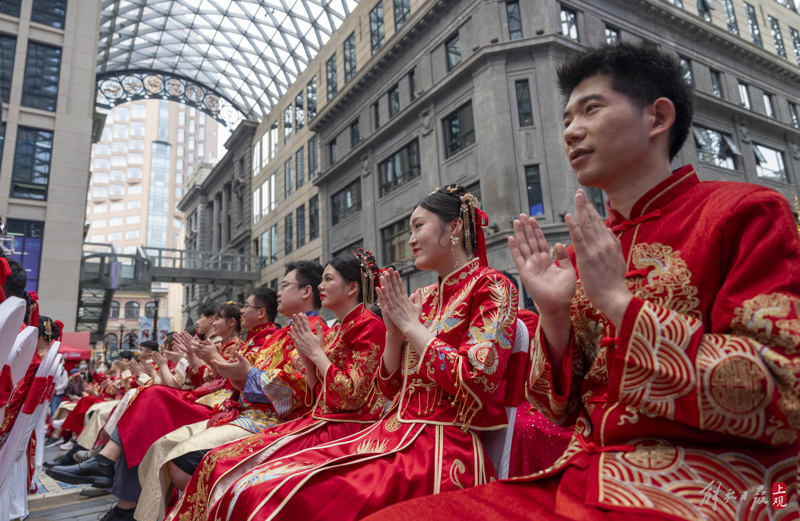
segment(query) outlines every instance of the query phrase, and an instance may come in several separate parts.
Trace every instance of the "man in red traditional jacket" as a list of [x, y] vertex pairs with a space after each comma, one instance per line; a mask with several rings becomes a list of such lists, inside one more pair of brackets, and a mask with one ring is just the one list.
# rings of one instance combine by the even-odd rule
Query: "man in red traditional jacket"
[[515, 236], [508, 241], [522, 280], [540, 310], [540, 325], [531, 345], [532, 368], [527, 384], [528, 399], [556, 423], [576, 426], [570, 445], [551, 468], [520, 479], [403, 503], [376, 514], [375, 519], [431, 517], [443, 512], [455, 519], [555, 519], [664, 520], [797, 519], [797, 474], [800, 422], [800, 242], [790, 205], [779, 193], [753, 184], [700, 181], [690, 165], [671, 172], [669, 164], [687, 137], [692, 115], [691, 95], [678, 60], [650, 46], [605, 46], [580, 54], [559, 70], [560, 87], [568, 99], [564, 113], [565, 151], [581, 185], [603, 188], [608, 196], [609, 216], [605, 224], [582, 189], [575, 195], [576, 216], [566, 215], [572, 246], [554, 245], [555, 260], [535, 219], [523, 215], [514, 224]]

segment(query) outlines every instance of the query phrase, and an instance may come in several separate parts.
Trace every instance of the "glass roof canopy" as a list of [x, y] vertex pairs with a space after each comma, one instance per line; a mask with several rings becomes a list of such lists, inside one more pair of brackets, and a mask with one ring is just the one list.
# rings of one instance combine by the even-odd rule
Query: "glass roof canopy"
[[262, 120], [357, 4], [359, 0], [102, 0], [97, 70], [97, 104], [108, 108], [134, 99], [164, 98], [195, 105], [233, 129], [242, 118]]

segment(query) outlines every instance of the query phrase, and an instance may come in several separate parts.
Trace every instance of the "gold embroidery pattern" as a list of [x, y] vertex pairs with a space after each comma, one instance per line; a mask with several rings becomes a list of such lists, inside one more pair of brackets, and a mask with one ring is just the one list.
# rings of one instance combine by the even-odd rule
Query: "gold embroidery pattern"
[[693, 363], [684, 351], [691, 337], [700, 328], [700, 322], [692, 319], [688, 319], [669, 309], [658, 307], [645, 303], [636, 320], [630, 342], [620, 388], [620, 398], [623, 403], [644, 409], [652, 413], [670, 419], [674, 418], [676, 399], [689, 393], [695, 388], [697, 383]]
[[[800, 299], [781, 293], [774, 293], [767, 295], [759, 295], [744, 302], [741, 307], [735, 309], [734, 313], [735, 317], [731, 324], [735, 331], [748, 336], [754, 337], [764, 344], [769, 345], [777, 345], [784, 348], [787, 354], [797, 354], [800, 343]], [[795, 318], [789, 318], [793, 310]]]
[[230, 458], [236, 458], [247, 452], [252, 452], [254, 448], [260, 447], [263, 443], [260, 434], [255, 434], [233, 443], [228, 446], [210, 451], [203, 459], [197, 473], [197, 484], [194, 492], [181, 498], [185, 505], [182, 509], [180, 503], [173, 508], [173, 512], [184, 511], [178, 518], [178, 521], [190, 521], [206, 518], [207, 501], [210, 492], [209, 479], [218, 461]]
[[[769, 505], [748, 504], [765, 483], [784, 482], [789, 490], [789, 497], [797, 486], [793, 477], [794, 460], [788, 459], [767, 469], [751, 458], [738, 453], [716, 454], [699, 450], [675, 447], [662, 440], [640, 440], [635, 443], [635, 451], [626, 453], [604, 453], [600, 455], [600, 503], [608, 506], [653, 509], [684, 519], [700, 519], [712, 521], [756, 519], [766, 519], [769, 515]], [[738, 502], [724, 499], [729, 490], [738, 495], [746, 491], [749, 499], [737, 509]]]
[[395, 432], [400, 429], [401, 425], [400, 421], [398, 419], [396, 414], [393, 414], [384, 424], [384, 429], [389, 432]]
[[388, 445], [388, 441], [384, 440], [366, 439], [360, 444], [356, 448], [354, 454], [377, 453], [381, 453], [385, 452]]
[[703, 381], [703, 391], [700, 397], [700, 428], [728, 433], [757, 439], [764, 433], [766, 418], [765, 408], [773, 397], [774, 384], [763, 362], [758, 355], [756, 341], [747, 338], [722, 335], [705, 335], [699, 347], [696, 361], [699, 374]]
[[635, 290], [635, 295], [643, 299], [668, 308], [678, 313], [697, 319], [701, 318], [699, 307], [698, 289], [691, 284], [691, 274], [685, 262], [680, 256], [680, 251], [674, 251], [672, 247], [655, 242], [656, 243], [638, 243], [633, 246], [630, 253], [631, 263], [636, 269], [649, 269], [643, 285]]
[[465, 488], [461, 483], [458, 477], [459, 474], [464, 474], [466, 471], [466, 466], [460, 459], [455, 459], [452, 464], [449, 471], [449, 477], [450, 481], [460, 489], [464, 489]]

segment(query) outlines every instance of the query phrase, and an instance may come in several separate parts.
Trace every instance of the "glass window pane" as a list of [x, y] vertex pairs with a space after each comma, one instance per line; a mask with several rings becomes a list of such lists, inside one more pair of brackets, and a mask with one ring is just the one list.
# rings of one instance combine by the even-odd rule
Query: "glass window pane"
[[67, 4], [67, 0], [34, 0], [31, 16], [31, 21], [58, 28], [63, 29], [65, 25], [65, 20]]
[[62, 49], [34, 42], [29, 40], [22, 97], [22, 105], [55, 112], [56, 108]]
[[0, 98], [3, 102], [8, 103], [13, 75], [13, 67], [16, 48], [16, 40], [14, 37], [0, 34]]
[[53, 132], [29, 128], [19, 126], [17, 134], [17, 144], [12, 175], [11, 197], [15, 197], [42, 200], [46, 201], [53, 139]]

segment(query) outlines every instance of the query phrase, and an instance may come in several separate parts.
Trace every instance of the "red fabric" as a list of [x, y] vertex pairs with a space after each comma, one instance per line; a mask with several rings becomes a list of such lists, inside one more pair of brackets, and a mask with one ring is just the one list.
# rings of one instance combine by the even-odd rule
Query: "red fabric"
[[64, 326], [63, 322], [59, 320], [55, 320], [54, 323], [58, 326], [59, 330], [59, 337], [55, 340], [61, 341], [63, 337], [64, 327]]
[[493, 478], [493, 471], [480, 442], [480, 429], [504, 424], [506, 419], [503, 403], [505, 388], [503, 378], [514, 338], [518, 296], [509, 281], [495, 270], [481, 265], [477, 258], [465, 266], [448, 275], [438, 284], [421, 289], [422, 323], [436, 334], [419, 357], [408, 345], [404, 348], [403, 369], [390, 377], [377, 379], [383, 395], [394, 400], [394, 408], [381, 420], [356, 433], [338, 441], [269, 460], [244, 475], [229, 488], [209, 513], [209, 518], [262, 520], [272, 515], [276, 519], [333, 519], [340, 521], [356, 519], [403, 499], [481, 484]]
[[85, 414], [92, 405], [104, 401], [102, 398], [92, 395], [88, 395], [81, 398], [77, 403], [74, 409], [70, 411], [63, 424], [62, 429], [63, 430], [69, 431], [78, 436], [82, 431], [84, 427]]
[[11, 373], [10, 366], [4, 365], [0, 374], [0, 408], [6, 405], [13, 389], [14, 385]]
[[557, 426], [525, 401], [517, 407], [513, 430], [512, 442], [509, 465], [509, 477], [514, 477], [528, 475], [547, 469], [564, 453], [570, 441], [573, 431], [573, 426], [565, 427]]
[[8, 276], [11, 275], [11, 270], [7, 258], [3, 257], [0, 257], [0, 302], [4, 301], [6, 297], [4, 292], [2, 288], [5, 284]]
[[28, 293], [28, 294], [32, 301], [30, 308], [28, 324], [29, 326], [38, 327], [39, 321], [39, 312], [38, 295], [36, 291], [32, 291]]
[[[797, 518], [798, 477], [797, 456], [800, 445], [797, 418], [797, 384], [800, 379], [800, 269], [800, 240], [790, 206], [783, 196], [763, 187], [741, 183], [701, 182], [690, 166], [678, 170], [635, 202], [628, 219], [612, 209], [606, 224], [618, 235], [628, 278], [624, 281], [634, 296], [618, 329], [590, 303], [579, 279], [571, 307], [573, 334], [558, 383], [540, 338], [536, 338], [527, 396], [542, 412], [559, 424], [574, 425], [578, 433], [567, 449], [567, 456], [543, 475], [554, 475], [578, 457], [589, 461], [585, 503], [626, 513], [649, 507], [652, 513], [679, 519], [734, 519], [738, 503], [703, 501], [710, 486], [738, 497], [781, 482], [787, 486], [791, 511], [780, 512], [787, 518]], [[753, 518], [769, 517], [769, 502], [753, 504], [746, 515]]]
[[475, 208], [475, 216], [476, 220], [475, 227], [477, 249], [476, 253], [483, 266], [488, 266], [487, 253], [486, 251], [485, 236], [482, 228], [489, 224], [488, 215], [482, 210], [478, 208]]
[[461, 521], [506, 521], [510, 520], [569, 521], [664, 521], [671, 519], [650, 513], [616, 512], [586, 505], [584, 499], [588, 478], [587, 468], [569, 467], [562, 479], [554, 478], [542, 480], [534, 487], [512, 482], [494, 482], [487, 485], [405, 501], [382, 510], [365, 518], [364, 521], [407, 521], [413, 519], [451, 519]]
[[34, 352], [31, 363], [22, 379], [18, 383], [11, 395], [6, 406], [5, 416], [0, 426], [0, 447], [4, 444], [24, 404], [30, 389], [33, 384], [36, 372], [43, 359], [37, 352]]
[[32, 414], [39, 404], [43, 403], [43, 397], [46, 396], [50, 383], [47, 377], [35, 377], [29, 391], [28, 392], [24, 404], [21, 411], [26, 414]]
[[149, 447], [160, 437], [182, 426], [208, 419], [211, 409], [205, 406], [185, 401], [186, 391], [162, 385], [154, 385], [142, 389], [120, 418], [117, 426], [128, 466], [132, 468], [139, 465]]
[[[331, 362], [322, 384], [317, 386], [317, 402], [312, 414], [272, 427], [249, 438], [240, 445], [235, 442], [211, 451], [194, 474], [173, 514], [196, 519], [205, 519], [209, 496], [223, 493], [225, 488], [216, 486], [224, 474], [227, 481], [234, 473], [238, 476], [253, 468], [266, 457], [277, 458], [303, 449], [343, 438], [360, 430], [371, 421], [378, 419], [385, 403], [373, 383], [382, 354], [385, 337], [385, 326], [382, 320], [363, 306], [358, 306], [346, 316], [342, 323], [335, 324], [324, 337], [323, 348]], [[291, 442], [281, 446], [277, 441], [288, 435], [293, 435]], [[197, 493], [198, 488], [202, 490], [217, 492]], [[238, 450], [244, 446], [248, 447], [246, 451]]]

